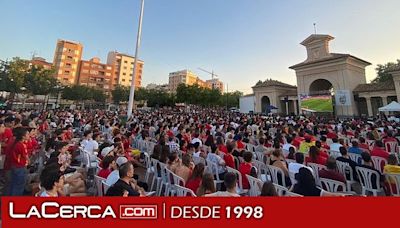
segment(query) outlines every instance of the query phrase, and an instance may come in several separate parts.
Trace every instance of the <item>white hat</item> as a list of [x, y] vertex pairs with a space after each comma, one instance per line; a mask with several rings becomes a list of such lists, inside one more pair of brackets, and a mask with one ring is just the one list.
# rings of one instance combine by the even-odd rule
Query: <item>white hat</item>
[[102, 149], [101, 153], [102, 157], [104, 157], [108, 155], [114, 148], [114, 146], [109, 146], [111, 147], [106, 147]]
[[119, 167], [128, 162], [128, 159], [125, 157], [118, 157], [116, 161], [116, 163]]

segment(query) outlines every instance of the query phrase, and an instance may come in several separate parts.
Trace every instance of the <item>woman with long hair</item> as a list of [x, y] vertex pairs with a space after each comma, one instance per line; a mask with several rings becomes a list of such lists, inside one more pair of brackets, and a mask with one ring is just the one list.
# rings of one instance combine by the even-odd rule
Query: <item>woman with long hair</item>
[[191, 176], [186, 183], [185, 187], [191, 189], [195, 194], [201, 183], [203, 176], [204, 171], [205, 169], [205, 165], [202, 163], [198, 163], [194, 168]]
[[309, 150], [309, 157], [306, 158], [306, 163], [314, 163], [322, 165], [326, 165], [326, 158], [320, 155], [319, 149], [315, 146], [311, 146]]
[[5, 195], [17, 196], [21, 196], [24, 192], [26, 179], [27, 175], [27, 167], [29, 160], [28, 155], [28, 151], [26, 146], [25, 141], [29, 140], [29, 131], [25, 128], [19, 127], [15, 128], [13, 133], [15, 138], [11, 145], [7, 147], [6, 156], [6, 165], [5, 169], [9, 171], [8, 176], [9, 174], [9, 183], [6, 188]]
[[212, 174], [208, 173], [207, 173], [205, 174], [204, 174], [202, 179], [200, 187], [197, 190], [196, 195], [199, 196], [203, 196], [207, 194], [210, 194], [216, 192], [214, 181], [214, 177]]
[[343, 194], [338, 193], [334, 193], [328, 192], [317, 187], [315, 181], [314, 177], [311, 172], [311, 171], [306, 168], [302, 167], [304, 168], [300, 168], [298, 173], [297, 173], [295, 179], [296, 177], [297, 182], [294, 186], [293, 188], [293, 192], [304, 196], [343, 196]]

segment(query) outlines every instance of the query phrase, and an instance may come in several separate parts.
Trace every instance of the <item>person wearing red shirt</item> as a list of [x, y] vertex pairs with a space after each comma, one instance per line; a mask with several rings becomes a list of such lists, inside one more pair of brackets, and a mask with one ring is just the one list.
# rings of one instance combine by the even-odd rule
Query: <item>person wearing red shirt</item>
[[15, 138], [13, 142], [8, 145], [6, 153], [5, 169], [9, 171], [9, 183], [6, 184], [7, 187], [5, 192], [11, 196], [22, 196], [25, 188], [25, 184], [27, 172], [26, 168], [29, 160], [28, 156], [28, 152], [26, 146], [24, 142], [29, 139], [29, 133], [27, 129], [21, 127], [14, 129]]
[[[319, 171], [319, 177], [338, 181], [343, 183], [346, 184], [345, 176], [337, 171], [336, 159], [333, 157], [328, 157], [326, 165], [327, 169], [323, 169]], [[339, 191], [343, 191], [346, 189], [339, 189]]]
[[306, 163], [314, 163], [324, 165], [326, 164], [326, 158], [320, 155], [318, 148], [315, 146], [311, 146], [309, 150], [309, 157], [306, 158]]
[[296, 147], [298, 149], [301, 143], [301, 142], [305, 140], [303, 136], [304, 136], [303, 133], [300, 132], [298, 136], [295, 137], [292, 143], [292, 145]]
[[338, 138], [337, 134], [332, 130], [329, 130], [328, 134], [327, 132], [327, 138], [331, 139], [336, 138]]
[[235, 168], [235, 164], [233, 155], [232, 154], [232, 153], [234, 149], [234, 145], [233, 147], [232, 143], [228, 143], [227, 146], [227, 152], [224, 156], [224, 158], [226, 166], [233, 168]]
[[98, 173], [97, 175], [100, 177], [107, 179], [107, 178], [112, 171], [117, 169], [116, 163], [114, 157], [115, 156], [105, 156], [103, 159], [101, 164], [102, 168]]
[[372, 156], [382, 157], [383, 158], [387, 160], [389, 156], [389, 154], [384, 148], [382, 141], [379, 140], [375, 142], [375, 145], [370, 154]]
[[242, 137], [243, 136], [239, 135], [237, 141], [236, 140], [237, 145], [237, 149], [241, 150], [245, 148], [245, 145], [242, 141]]
[[326, 149], [322, 147], [322, 143], [320, 141], [316, 141], [315, 145], [318, 149], [319, 150], [319, 154], [320, 156], [326, 158], [327, 160], [329, 156], [327, 151]]
[[225, 154], [228, 153], [226, 145], [224, 145], [223, 140], [224, 139], [220, 136], [216, 138], [216, 143], [219, 151]]
[[325, 136], [321, 136], [321, 139], [320, 137], [322, 148], [323, 148], [327, 150], [330, 150], [330, 146], [328, 145], [326, 141], [327, 139], [327, 137]]
[[369, 146], [366, 142], [365, 138], [361, 137], [359, 139], [359, 146], [358, 144], [359, 148], [360, 148], [369, 152], [370, 151], [370, 147]]
[[242, 183], [243, 189], [250, 189], [250, 185], [248, 179], [246, 175], [256, 176], [252, 163], [251, 163], [253, 155], [251, 152], [247, 151], [243, 153], [243, 155], [244, 163], [241, 163], [238, 169], [242, 176]]
[[11, 117], [7, 117], [4, 121], [4, 123], [5, 129], [1, 132], [0, 133], [0, 144], [2, 144], [2, 154], [5, 151], [7, 146], [13, 137], [13, 133], [12, 131], [14, 124], [14, 118], [10, 116]]
[[186, 183], [185, 187], [191, 189], [195, 194], [200, 185], [202, 180], [205, 167], [206, 166], [202, 163], [198, 163], [194, 168], [192, 173], [191, 176]]

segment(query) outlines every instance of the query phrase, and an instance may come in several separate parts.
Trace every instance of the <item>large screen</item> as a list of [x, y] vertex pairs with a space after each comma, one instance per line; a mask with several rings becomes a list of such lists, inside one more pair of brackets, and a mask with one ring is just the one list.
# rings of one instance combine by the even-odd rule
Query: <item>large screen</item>
[[304, 96], [300, 96], [301, 102], [301, 108], [303, 111], [314, 112], [333, 112], [333, 108], [332, 97], [331, 95], [317, 95], [313, 96], [307, 95], [302, 95]]

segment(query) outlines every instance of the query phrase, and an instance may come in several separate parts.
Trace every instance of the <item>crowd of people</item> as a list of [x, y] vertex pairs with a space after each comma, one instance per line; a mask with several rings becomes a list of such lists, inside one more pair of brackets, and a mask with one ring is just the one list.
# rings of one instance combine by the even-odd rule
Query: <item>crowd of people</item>
[[[59, 196], [79, 196], [99, 194], [90, 190], [98, 187], [93, 182], [93, 176], [102, 178], [107, 187], [106, 196], [150, 196], [157, 192], [166, 196], [166, 190], [159, 191], [163, 184], [153, 180], [161, 177], [164, 167], [182, 179], [181, 185], [197, 196], [247, 196], [251, 188], [257, 188], [257, 196], [280, 196], [277, 186], [285, 187], [288, 192], [303, 196], [367, 195], [370, 189], [365, 189], [366, 182], [372, 182], [373, 188], [381, 191], [381, 195], [399, 194], [399, 184], [393, 175], [400, 174], [398, 142], [400, 135], [400, 125], [395, 122], [377, 119], [334, 119], [323, 117], [290, 116], [286, 117], [236, 113], [223, 110], [192, 107], [188, 108], [179, 107], [150, 110], [135, 110], [131, 118], [127, 119], [125, 113], [100, 110], [60, 110], [42, 111], [28, 110], [0, 112], [1, 173], [3, 182], [2, 195], [20, 196], [28, 195], [54, 197]], [[325, 179], [343, 183], [342, 187], [334, 191], [324, 184]], [[361, 174], [364, 168], [374, 173], [369, 181]], [[259, 184], [255, 186], [249, 178], [257, 178]], [[155, 147], [142, 147], [143, 143], [148, 146], [151, 142]], [[268, 172], [262, 172], [265, 164]], [[350, 168], [342, 170], [343, 164]], [[144, 178], [150, 172], [151, 178]]]

